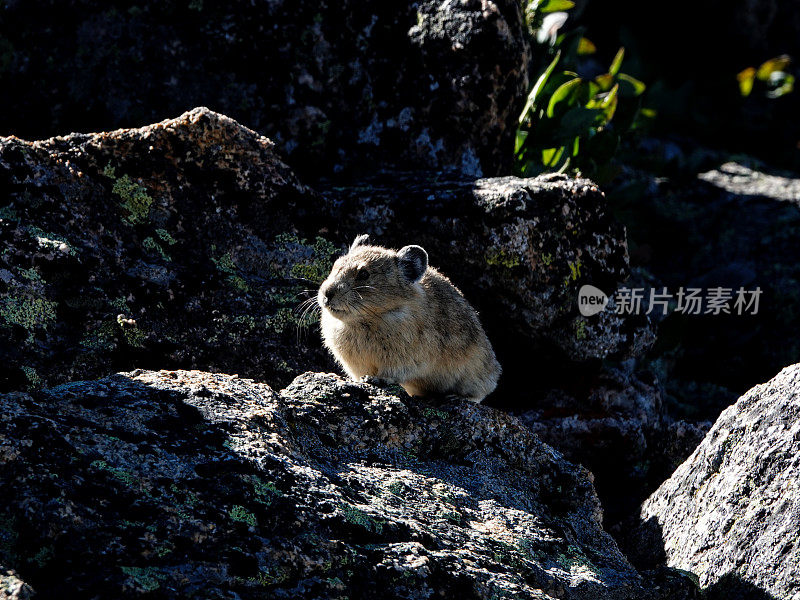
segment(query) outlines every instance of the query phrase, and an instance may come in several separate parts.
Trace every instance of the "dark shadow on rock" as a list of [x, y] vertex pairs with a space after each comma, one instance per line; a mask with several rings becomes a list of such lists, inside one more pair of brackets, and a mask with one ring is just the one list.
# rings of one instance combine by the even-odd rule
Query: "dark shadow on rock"
[[686, 180], [657, 178], [645, 173], [632, 171], [607, 191], [614, 213], [627, 227], [632, 267], [645, 269], [652, 277], [653, 287], [665, 286], [674, 294], [680, 287], [747, 289], [761, 288], [758, 315], [684, 315], [673, 313], [659, 324], [656, 343], [646, 358], [666, 387], [666, 406], [675, 419], [714, 420], [722, 410], [752, 386], [767, 380], [784, 366], [800, 361], [800, 344], [795, 337], [786, 337], [786, 332], [800, 330], [800, 313], [796, 310], [800, 296], [800, 266], [796, 259], [797, 236], [800, 231], [800, 181], [795, 175], [744, 164], [727, 163]]
[[704, 598], [707, 600], [729, 600], [734, 598], [744, 600], [778, 600], [775, 596], [733, 574], [725, 574], [713, 584], [704, 589]]
[[[697, 575], [681, 569], [668, 567], [662, 529], [656, 518], [650, 518], [644, 521], [632, 518], [615, 528], [614, 533], [621, 549], [636, 568], [652, 581], [676, 577], [682, 579], [689, 578], [696, 586], [700, 583]], [[778, 600], [775, 596], [754, 584], [743, 579], [739, 574], [727, 573], [711, 584], [698, 589], [696, 594], [688, 597], [706, 600]]]

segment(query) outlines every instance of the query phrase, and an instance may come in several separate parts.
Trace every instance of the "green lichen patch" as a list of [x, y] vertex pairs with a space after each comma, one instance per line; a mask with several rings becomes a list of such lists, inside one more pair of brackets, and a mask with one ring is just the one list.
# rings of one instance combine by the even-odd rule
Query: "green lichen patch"
[[117, 331], [118, 327], [115, 322], [106, 321], [86, 332], [80, 341], [80, 345], [86, 348], [97, 351], [109, 351], [114, 350], [117, 346]]
[[360, 526], [372, 533], [381, 534], [383, 530], [383, 523], [367, 514], [366, 512], [352, 505], [343, 502], [338, 505], [343, 512], [345, 520], [350, 523]]
[[36, 268], [29, 268], [31, 269], [21, 270], [20, 269], [19, 274], [22, 278], [35, 283], [42, 283], [43, 279]]
[[148, 220], [150, 209], [153, 203], [152, 197], [147, 193], [147, 189], [142, 185], [132, 180], [128, 175], [116, 176], [114, 167], [107, 165], [103, 172], [104, 175], [114, 180], [112, 190], [112, 194], [116, 195], [120, 201], [120, 207], [124, 210], [123, 221], [130, 225], [145, 224]]
[[277, 235], [274, 242], [279, 250], [290, 252], [293, 247], [302, 246], [308, 249], [308, 257], [291, 265], [288, 272], [283, 276], [299, 279], [318, 284], [324, 281], [331, 269], [339, 251], [335, 244], [318, 235], [312, 243], [292, 233], [285, 233]]
[[168, 262], [172, 260], [170, 256], [166, 253], [160, 244], [152, 237], [148, 237], [143, 240], [142, 245], [146, 252], [153, 255], [159, 255], [163, 259]]
[[568, 264], [570, 271], [569, 275], [564, 278], [564, 287], [568, 287], [571, 283], [578, 280], [582, 276], [581, 269], [583, 266], [579, 259], [573, 262], [571, 260]]
[[96, 460], [91, 463], [91, 466], [99, 470], [106, 472], [119, 481], [132, 488], [138, 488], [141, 486], [138, 478], [127, 470], [111, 466], [105, 460]]
[[53, 546], [44, 546], [38, 551], [33, 555], [32, 560], [40, 568], [45, 567], [52, 559], [54, 555], [55, 549]]
[[443, 420], [448, 419], [449, 415], [447, 412], [440, 410], [431, 408], [427, 408], [423, 410], [423, 414], [426, 418], [431, 419], [437, 418]]
[[19, 294], [0, 299], [0, 321], [8, 326], [17, 325], [28, 331], [27, 341], [32, 343], [36, 330], [47, 330], [50, 325], [56, 321], [56, 313], [57, 303], [49, 301], [43, 298], [26, 294]]
[[241, 505], [234, 505], [229, 511], [229, 515], [232, 520], [245, 523], [250, 526], [257, 526], [257, 521], [256, 516]]
[[507, 269], [512, 269], [521, 265], [522, 261], [519, 256], [510, 252], [503, 248], [491, 247], [486, 252], [485, 259], [487, 264], [494, 267], [501, 267]]
[[253, 489], [257, 497], [257, 501], [267, 505], [271, 504], [273, 500], [283, 495], [272, 482], [262, 480], [259, 476], [252, 476], [250, 480], [253, 486]]
[[575, 323], [575, 336], [577, 340], [582, 340], [586, 339], [587, 335], [587, 324], [585, 320], [578, 318]]
[[28, 381], [28, 390], [34, 390], [38, 389], [42, 387], [43, 381], [37, 372], [35, 368], [28, 366], [22, 366], [21, 368], [26, 377]]
[[[227, 274], [226, 282], [236, 290], [245, 294], [250, 291], [249, 286], [244, 278], [239, 274], [239, 270], [234, 262], [231, 252], [228, 252], [220, 256], [213, 256], [210, 258], [220, 272]], [[212, 246], [212, 253], [216, 251], [216, 246]]]
[[122, 572], [130, 578], [135, 587], [146, 593], [158, 590], [166, 579], [166, 575], [159, 569], [155, 567], [143, 567], [121, 566]]
[[154, 231], [161, 241], [169, 245], [176, 245], [177, 241], [167, 230], [162, 228], [159, 228]]

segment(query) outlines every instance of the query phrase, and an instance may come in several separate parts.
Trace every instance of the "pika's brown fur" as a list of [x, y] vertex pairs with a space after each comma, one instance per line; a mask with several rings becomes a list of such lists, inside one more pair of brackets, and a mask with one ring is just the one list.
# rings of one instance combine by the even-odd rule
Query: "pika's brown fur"
[[501, 369], [476, 313], [456, 287], [443, 275], [428, 265], [428, 255], [420, 246], [407, 246], [398, 251], [368, 244], [368, 236], [357, 237], [348, 253], [336, 261], [330, 274], [319, 289], [318, 302], [322, 309], [321, 326], [324, 343], [353, 379], [375, 378], [398, 383], [411, 395], [452, 394], [479, 402], [495, 389]]

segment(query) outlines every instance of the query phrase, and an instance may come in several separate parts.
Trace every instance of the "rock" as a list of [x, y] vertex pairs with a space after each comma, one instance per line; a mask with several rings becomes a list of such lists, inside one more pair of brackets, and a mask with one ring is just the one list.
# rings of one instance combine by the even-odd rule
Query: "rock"
[[176, 4], [145, 0], [126, 10], [93, 0], [82, 0], [80, 10], [67, 10], [52, 0], [29, 2], [9, 0], [3, 6], [0, 63], [4, 84], [0, 93], [0, 133], [39, 138], [72, 131], [93, 131], [153, 123], [198, 105], [209, 105], [272, 138], [292, 165], [307, 177], [394, 165], [454, 170], [473, 176], [510, 173], [516, 122], [527, 92], [530, 52], [520, 5], [514, 0], [447, 2], [431, 1], [392, 3], [359, 0], [302, 2], [234, 0], [223, 4], [196, 0]]
[[606, 528], [613, 532], [614, 526], [637, 510], [640, 504], [698, 445], [710, 426], [697, 425], [670, 419], [664, 408], [658, 383], [646, 372], [635, 373], [621, 368], [608, 368], [587, 384], [587, 389], [552, 389], [540, 403], [540, 407], [519, 414], [519, 419], [544, 441], [559, 450], [570, 460], [586, 466], [595, 477], [595, 485], [604, 507]]
[[0, 481], [8, 494], [0, 509], [1, 559], [16, 567], [43, 598], [68, 585], [71, 593], [84, 597], [124, 597], [149, 593], [161, 597], [338, 598], [343, 597], [429, 598], [434, 596], [480, 598], [673, 598], [665, 588], [648, 587], [601, 528], [601, 510], [587, 471], [568, 462], [509, 415], [462, 400], [435, 405], [328, 374], [306, 373], [278, 394], [265, 385], [231, 376], [191, 371], [138, 371], [95, 381], [72, 383], [33, 394], [13, 393], [0, 396]]
[[[647, 321], [606, 312], [586, 319], [577, 313], [576, 291], [585, 281], [613, 291], [629, 274], [624, 231], [607, 212], [603, 196], [591, 182], [555, 176], [532, 179], [428, 180], [422, 175], [385, 174], [355, 187], [326, 188], [321, 196], [299, 182], [290, 169], [275, 156], [271, 142], [224, 116], [200, 107], [175, 119], [138, 129], [25, 142], [16, 138], [0, 138], [0, 347], [0, 389], [27, 389], [104, 375], [125, 368], [163, 366], [234, 372], [281, 386], [306, 369], [333, 369], [319, 342], [313, 317], [296, 311], [303, 298], [313, 295], [336, 257], [358, 233], [369, 231], [382, 245], [421, 243], [429, 250], [432, 262], [448, 274], [481, 309], [510, 375], [517, 371], [528, 377], [532, 362], [518, 351], [521, 345], [564, 366], [553, 374], [572, 368], [573, 362], [639, 353], [653, 339]], [[550, 375], [537, 384], [544, 390], [561, 376]]]
[[33, 589], [17, 577], [16, 573], [12, 571], [6, 570], [0, 567], [0, 600], [27, 600], [34, 597]]
[[[529, 343], [556, 345], [562, 356], [574, 361], [640, 354], [654, 341], [647, 316], [618, 315], [611, 309], [589, 318], [580, 316], [577, 306], [578, 288], [589, 282], [611, 295], [630, 275], [624, 230], [607, 210], [605, 196], [591, 181], [552, 174], [530, 179], [510, 177], [451, 182], [415, 173], [367, 180], [357, 187], [321, 188], [339, 239], [366, 231], [383, 244], [398, 246], [416, 242], [429, 251], [431, 264], [441, 268], [478, 308], [491, 333], [520, 336]], [[516, 355], [520, 344], [505, 343]]]
[[756, 386], [723, 412], [699, 447], [644, 504], [641, 511], [642, 526], [637, 536], [639, 555], [653, 561], [653, 541], [661, 542], [668, 565], [693, 572], [710, 598], [760, 598], [793, 599], [800, 593], [800, 550], [797, 533], [800, 526], [800, 375], [800, 364], [786, 368], [766, 384]]
[[666, 402], [677, 419], [714, 420], [722, 410], [753, 385], [762, 382], [786, 365], [800, 362], [800, 342], [785, 332], [800, 329], [800, 314], [795, 310], [800, 300], [800, 267], [796, 259], [796, 242], [800, 229], [800, 179], [795, 175], [772, 171], [763, 166], [739, 162], [700, 172], [697, 178], [656, 178], [641, 172], [629, 171], [616, 189], [607, 190], [615, 213], [625, 215], [633, 269], [646, 268], [655, 287], [667, 286], [674, 293], [681, 287], [761, 290], [757, 314], [684, 315], [672, 314], [659, 325], [659, 342], [650, 358], [658, 378], [666, 384]]
[[176, 119], [134, 130], [58, 138], [30, 143], [14, 138], [0, 138], [0, 356], [0, 389], [23, 389], [101, 375], [120, 368], [156, 364], [218, 369], [285, 383], [308, 367], [329, 365], [318, 344], [297, 351], [298, 326], [306, 322], [294, 312], [311, 280], [327, 271], [338, 248], [321, 237], [306, 242], [294, 235], [294, 225], [314, 203], [314, 196], [274, 154], [272, 143], [230, 119], [206, 109], [196, 109]]

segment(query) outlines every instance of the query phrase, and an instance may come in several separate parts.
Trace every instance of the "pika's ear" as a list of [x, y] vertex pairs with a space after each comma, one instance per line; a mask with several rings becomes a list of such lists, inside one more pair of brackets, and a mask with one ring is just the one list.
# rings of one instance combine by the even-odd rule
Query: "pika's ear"
[[351, 245], [349, 251], [351, 252], [358, 247], [363, 245], [367, 245], [369, 242], [369, 234], [362, 234], [357, 236]]
[[408, 280], [412, 283], [419, 281], [425, 273], [428, 266], [428, 254], [423, 248], [417, 245], [404, 246], [398, 253], [400, 270]]

